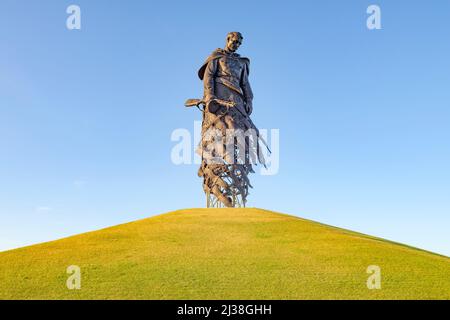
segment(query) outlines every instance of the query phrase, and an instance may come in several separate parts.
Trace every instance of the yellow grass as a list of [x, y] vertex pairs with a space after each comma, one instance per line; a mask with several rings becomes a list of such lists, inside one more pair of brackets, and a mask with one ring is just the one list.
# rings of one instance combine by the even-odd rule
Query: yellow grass
[[[376, 238], [265, 210], [248, 208], [244, 209], [187, 209], [60, 240], [0, 253], [0, 299], [450, 299], [450, 258]], [[67, 269], [71, 264], [81, 267], [81, 290], [70, 290], [66, 287]], [[366, 283], [369, 276], [365, 271], [370, 264], [381, 267], [381, 290], [368, 290]]]

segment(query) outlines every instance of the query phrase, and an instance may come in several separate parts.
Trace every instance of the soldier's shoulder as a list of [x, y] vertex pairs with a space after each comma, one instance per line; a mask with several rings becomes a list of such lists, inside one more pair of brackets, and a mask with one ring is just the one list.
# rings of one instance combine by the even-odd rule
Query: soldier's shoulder
[[206, 64], [213, 60], [215, 60], [219, 58], [224, 56], [223, 49], [217, 48], [219, 49], [215, 49], [206, 59], [204, 63]]
[[223, 56], [225, 54], [223, 49], [219, 48], [215, 49], [210, 55], [209, 58], [218, 57]]
[[240, 59], [246, 63], [250, 64], [248, 63], [250, 63], [250, 59], [246, 57], [240, 57]]
[[246, 57], [239, 57], [239, 60], [246, 65], [247, 65], [247, 68], [249, 68], [250, 63], [250, 59]]
[[208, 64], [209, 63], [212, 61], [214, 61], [224, 55], [222, 49], [218, 48], [219, 49], [214, 50], [207, 58], [203, 64], [198, 71], [198, 77], [202, 80], [203, 80], [205, 71]]

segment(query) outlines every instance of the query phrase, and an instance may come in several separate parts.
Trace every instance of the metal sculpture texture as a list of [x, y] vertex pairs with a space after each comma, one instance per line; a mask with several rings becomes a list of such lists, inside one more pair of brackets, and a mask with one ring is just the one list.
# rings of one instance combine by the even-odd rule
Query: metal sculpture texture
[[264, 158], [261, 151], [260, 142], [269, 148], [250, 118], [253, 108], [252, 104], [253, 96], [252, 90], [248, 79], [250, 60], [236, 53], [243, 40], [241, 33], [237, 32], [230, 32], [227, 36], [225, 49], [216, 49], [206, 60], [199, 70], [198, 75], [204, 85], [204, 94], [203, 99], [188, 99], [185, 104], [188, 107], [196, 106], [203, 112], [201, 139], [197, 152], [202, 156], [202, 162], [198, 172], [199, 177], [203, 177], [203, 188], [207, 198], [207, 207], [245, 207], [251, 186], [248, 175], [254, 172], [252, 165], [259, 163], [265, 165]]

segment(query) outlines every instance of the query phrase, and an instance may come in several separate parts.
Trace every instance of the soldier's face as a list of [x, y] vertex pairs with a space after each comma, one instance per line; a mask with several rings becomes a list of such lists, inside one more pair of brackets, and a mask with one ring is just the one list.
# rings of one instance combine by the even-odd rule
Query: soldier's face
[[227, 48], [229, 51], [234, 52], [238, 49], [241, 44], [241, 40], [239, 37], [235, 36], [232, 36], [228, 38], [227, 43]]

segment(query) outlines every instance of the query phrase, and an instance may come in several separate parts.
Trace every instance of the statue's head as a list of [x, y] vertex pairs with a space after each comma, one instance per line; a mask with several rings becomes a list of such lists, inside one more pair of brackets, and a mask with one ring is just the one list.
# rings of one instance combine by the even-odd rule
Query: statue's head
[[226, 50], [232, 52], [238, 51], [237, 50], [242, 43], [243, 38], [241, 33], [239, 32], [232, 32], [228, 33], [226, 41]]

